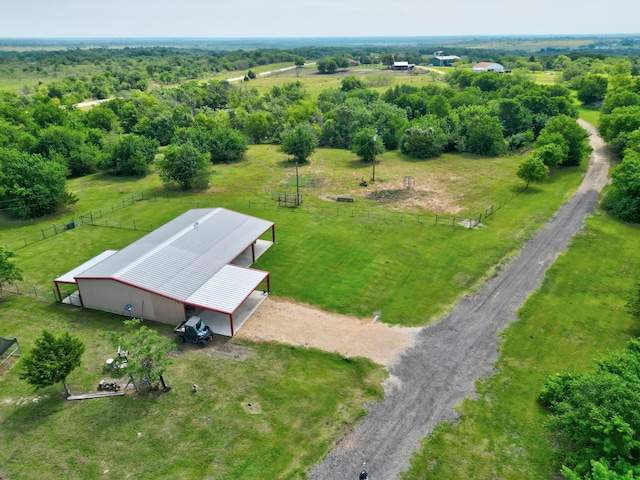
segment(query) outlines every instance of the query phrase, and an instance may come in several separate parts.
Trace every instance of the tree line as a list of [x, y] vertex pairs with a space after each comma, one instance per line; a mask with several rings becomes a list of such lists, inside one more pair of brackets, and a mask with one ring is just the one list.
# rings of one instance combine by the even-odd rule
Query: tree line
[[157, 170], [164, 182], [185, 189], [207, 186], [212, 164], [240, 160], [251, 143], [276, 142], [298, 161], [305, 161], [317, 146], [350, 149], [366, 161], [372, 161], [372, 151], [399, 150], [409, 158], [428, 159], [449, 151], [489, 157], [535, 149], [520, 174], [527, 183], [544, 179], [549, 169], [579, 164], [589, 151], [585, 133], [574, 123], [577, 112], [568, 87], [559, 85], [539, 85], [518, 74], [502, 75], [459, 69], [448, 75], [446, 87], [434, 83], [423, 86], [398, 85], [383, 92], [368, 86], [365, 78], [350, 75], [342, 79], [340, 87], [326, 88], [314, 98], [300, 81], [275, 86], [263, 94], [249, 84], [233, 85], [225, 81], [189, 81], [172, 88], [138, 91], [124, 98], [115, 98], [85, 111], [64, 104], [43, 84], [37, 93], [28, 96], [4, 92], [0, 96], [0, 211], [22, 219], [44, 215], [75, 203], [76, 197], [66, 190], [65, 179], [102, 171], [117, 175], [144, 176], [158, 157]]

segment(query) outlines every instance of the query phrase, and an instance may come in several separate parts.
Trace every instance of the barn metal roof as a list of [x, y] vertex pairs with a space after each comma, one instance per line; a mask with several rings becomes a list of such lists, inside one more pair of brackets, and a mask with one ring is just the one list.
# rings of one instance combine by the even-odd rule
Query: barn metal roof
[[186, 300], [186, 303], [207, 309], [225, 313], [232, 314], [268, 275], [268, 272], [230, 265], [225, 265], [217, 274], [212, 277]]
[[55, 282], [64, 283], [68, 283], [75, 284], [75, 277], [79, 275], [95, 265], [101, 262], [105, 259], [108, 258], [117, 252], [117, 250], [107, 250], [85, 262], [79, 266], [59, 277], [54, 280]]
[[[272, 222], [221, 208], [190, 210], [114, 254], [76, 275], [75, 278], [109, 278], [187, 302], [189, 298], [214, 279], [216, 275], [273, 226]], [[255, 277], [239, 271], [244, 269], [235, 268], [224, 272], [224, 276], [229, 282], [252, 283]], [[215, 296], [229, 295], [228, 290], [218, 289]]]

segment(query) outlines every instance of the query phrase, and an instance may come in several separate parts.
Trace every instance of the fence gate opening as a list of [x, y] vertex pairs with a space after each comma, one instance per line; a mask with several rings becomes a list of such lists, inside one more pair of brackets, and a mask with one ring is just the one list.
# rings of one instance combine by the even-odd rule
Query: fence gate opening
[[299, 207], [302, 203], [302, 194], [278, 193], [278, 207]]

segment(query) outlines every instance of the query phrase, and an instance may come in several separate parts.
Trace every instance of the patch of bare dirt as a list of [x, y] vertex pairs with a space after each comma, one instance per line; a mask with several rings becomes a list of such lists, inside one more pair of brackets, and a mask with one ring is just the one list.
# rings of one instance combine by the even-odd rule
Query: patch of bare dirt
[[315, 307], [280, 298], [269, 297], [243, 326], [237, 334], [238, 338], [257, 342], [264, 341], [275, 341], [292, 345], [315, 348], [331, 352], [336, 352], [346, 357], [365, 357], [385, 366], [389, 366], [398, 361], [402, 352], [413, 345], [419, 329], [390, 326], [371, 319], [360, 319], [356, 317], [327, 312]]

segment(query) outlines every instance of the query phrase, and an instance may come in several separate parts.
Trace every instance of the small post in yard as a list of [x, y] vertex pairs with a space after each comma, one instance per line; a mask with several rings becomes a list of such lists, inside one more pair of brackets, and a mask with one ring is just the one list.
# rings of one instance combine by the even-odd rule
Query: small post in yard
[[295, 206], [299, 206], [300, 204], [299, 184], [299, 179], [298, 162], [295, 163], [296, 175], [296, 197]]
[[372, 177], [371, 181], [375, 183], [375, 162], [376, 150], [377, 134], [377, 130], [374, 130], [373, 143], [373, 154]]

